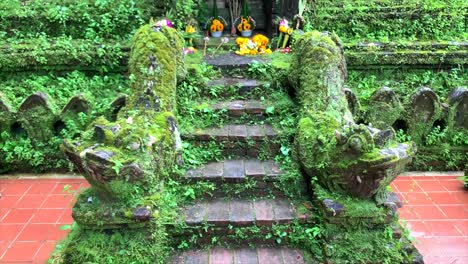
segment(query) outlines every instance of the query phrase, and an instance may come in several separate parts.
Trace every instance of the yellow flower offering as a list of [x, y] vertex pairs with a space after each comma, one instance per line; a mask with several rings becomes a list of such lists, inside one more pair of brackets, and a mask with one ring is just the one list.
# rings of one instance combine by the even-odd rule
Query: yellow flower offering
[[237, 53], [235, 54], [242, 55], [250, 55], [263, 54], [267, 54], [271, 53], [271, 49], [267, 48], [269, 41], [269, 39], [265, 36], [261, 34], [256, 34], [252, 39], [240, 37], [236, 39], [236, 42], [239, 46], [239, 50], [235, 52]]
[[195, 33], [196, 30], [194, 26], [190, 25], [189, 25], [187, 26], [186, 27], [185, 32], [189, 34], [191, 34]]

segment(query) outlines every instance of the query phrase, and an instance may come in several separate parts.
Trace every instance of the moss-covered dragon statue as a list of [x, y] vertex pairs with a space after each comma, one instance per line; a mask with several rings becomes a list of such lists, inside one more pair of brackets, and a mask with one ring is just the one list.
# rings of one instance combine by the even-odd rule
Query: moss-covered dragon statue
[[151, 23], [140, 28], [134, 36], [129, 64], [132, 89], [125, 107], [118, 113], [117, 122], [110, 122], [103, 118], [98, 118], [92, 125], [83, 138], [76, 142], [65, 142], [62, 148], [68, 158], [93, 187], [81, 194], [73, 212], [73, 216], [80, 226], [96, 227], [103, 228], [112, 228], [124, 225], [141, 225], [157, 215], [156, 201], [158, 192], [181, 152], [181, 142], [174, 115], [177, 77], [184, 73], [182, 47], [182, 40], [173, 28]]
[[411, 160], [416, 150], [414, 143], [396, 143], [393, 129], [381, 130], [374, 128], [370, 125], [358, 124], [354, 121], [353, 117], [348, 107], [344, 85], [347, 75], [346, 63], [340, 41], [336, 35], [314, 31], [303, 35], [298, 38], [294, 47], [291, 81], [296, 88], [301, 107], [301, 118], [295, 143], [302, 168], [309, 177], [317, 179], [319, 184], [333, 192], [341, 192], [358, 198], [374, 198], [380, 204], [384, 204], [387, 198], [387, 192], [386, 188], [397, 176]]

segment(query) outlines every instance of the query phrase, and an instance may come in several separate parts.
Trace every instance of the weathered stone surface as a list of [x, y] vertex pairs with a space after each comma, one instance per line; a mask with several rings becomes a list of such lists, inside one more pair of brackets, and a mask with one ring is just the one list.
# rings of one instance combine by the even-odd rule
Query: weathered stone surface
[[268, 62], [268, 59], [264, 57], [260, 56], [241, 56], [234, 53], [226, 53], [213, 57], [207, 56], [205, 62], [217, 68], [226, 69], [231, 69], [246, 68], [255, 61], [262, 63]]
[[275, 216], [275, 221], [280, 224], [287, 223], [291, 222], [294, 218], [295, 220], [295, 215], [294, 208], [293, 208], [288, 200], [278, 199], [277, 199], [273, 201], [273, 208]]
[[346, 97], [348, 105], [348, 107], [351, 113], [355, 116], [359, 115], [360, 113], [360, 105], [358, 100], [356, 96], [353, 91], [349, 88], [345, 88], [344, 90]]
[[218, 178], [222, 177], [224, 169], [224, 163], [222, 162], [213, 162], [206, 164], [206, 165], [204, 169], [204, 176], [208, 178]]
[[126, 106], [128, 98], [129, 97], [125, 95], [121, 95], [123, 96], [120, 96], [113, 101], [110, 106], [111, 112], [108, 118], [110, 119], [108, 120], [115, 122], [120, 111]]
[[366, 119], [367, 123], [371, 123], [373, 127], [381, 129], [386, 129], [390, 127], [401, 115], [404, 109], [397, 96], [395, 92], [390, 88], [384, 86], [373, 94], [370, 99], [369, 108], [370, 109], [366, 114]]
[[57, 117], [53, 110], [54, 109], [53, 104], [49, 99], [48, 95], [42, 92], [38, 92], [29, 96], [20, 106], [17, 114], [18, 118], [18, 122], [22, 124], [28, 135], [33, 139], [45, 142], [53, 136], [53, 125], [57, 118]]
[[207, 211], [207, 205], [204, 203], [196, 203], [196, 204], [186, 207], [184, 214], [185, 218], [185, 223], [189, 225], [197, 224], [202, 222], [206, 219]]
[[247, 129], [247, 137], [249, 138], [257, 141], [262, 139], [263, 138], [265, 134], [264, 134], [261, 126], [248, 126]]
[[219, 227], [226, 227], [227, 225], [238, 226], [270, 226], [276, 223], [289, 223], [295, 220], [307, 220], [311, 215], [306, 213], [304, 216], [297, 216], [295, 208], [287, 198], [276, 198], [275, 200], [267, 199], [263, 199], [252, 201], [245, 199], [224, 200], [224, 199], [217, 198], [212, 200], [204, 202], [198, 202], [189, 206], [182, 212], [184, 216], [185, 222], [189, 225], [199, 225], [203, 224], [204, 220]]
[[151, 211], [145, 207], [139, 207], [134, 210], [133, 215], [134, 218], [139, 221], [149, 221], [151, 217]]
[[279, 167], [279, 164], [273, 161], [262, 161], [251, 159], [230, 159], [225, 161], [207, 163], [199, 168], [189, 169], [185, 175], [187, 179], [207, 180], [214, 181], [221, 181], [222, 178], [226, 181], [237, 182], [243, 181], [250, 177], [259, 178], [268, 177], [268, 180], [274, 180], [283, 174]]
[[207, 251], [203, 250], [192, 250], [194, 251], [189, 251], [185, 253], [185, 260], [184, 264], [204, 264], [209, 263], [209, 255]]
[[245, 163], [245, 173], [246, 177], [250, 177], [248, 176], [255, 177], [261, 177], [266, 175], [265, 170], [261, 161], [257, 160], [245, 160], [244, 165]]
[[279, 264], [283, 264], [282, 256], [282, 252], [273, 248], [260, 248], [256, 251], [258, 252], [258, 257], [259, 263]]
[[235, 100], [237, 101], [230, 102], [228, 107], [229, 115], [237, 117], [242, 116], [242, 115], [245, 111], [245, 102], [240, 100]]
[[10, 131], [11, 125], [14, 121], [13, 114], [10, 104], [5, 96], [0, 92], [0, 133], [3, 131]]
[[215, 248], [210, 251], [210, 263], [228, 264], [232, 264], [234, 259], [234, 255], [232, 251], [230, 250], [225, 249], [221, 248]]
[[227, 181], [241, 181], [245, 179], [245, 170], [244, 161], [242, 160], [228, 160], [224, 161], [224, 167], [223, 178]]
[[424, 137], [430, 132], [435, 121], [440, 118], [442, 111], [441, 105], [437, 96], [430, 88], [426, 87], [422, 87], [411, 97], [411, 101], [409, 113], [408, 128], [408, 132], [414, 139], [417, 143], [421, 143], [424, 141]]
[[459, 87], [452, 92], [449, 96], [449, 106], [450, 104], [449, 120], [455, 128], [461, 128], [468, 129], [468, 89], [465, 87]]
[[345, 210], [345, 208], [343, 205], [336, 202], [331, 199], [324, 199], [322, 202], [322, 203], [325, 208], [325, 212], [326, 212], [328, 216], [339, 216], [343, 214]]
[[254, 214], [253, 207], [252, 203], [248, 201], [233, 200], [231, 201], [230, 202], [230, 221], [233, 225], [238, 226], [245, 226], [254, 221]]
[[234, 251], [234, 263], [237, 264], [258, 264], [258, 259], [256, 250], [252, 249], [245, 248], [241, 248]]
[[234, 249], [214, 248], [209, 250], [189, 250], [178, 254], [172, 258], [170, 263], [177, 264], [227, 264], [231, 263], [238, 264], [300, 264], [304, 263], [303, 252], [297, 249], [293, 249], [282, 247], [260, 248], [251, 248], [244, 247], [240, 248]]
[[[375, 143], [373, 136], [380, 135], [377, 128], [356, 123], [348, 105], [344, 86], [347, 76], [346, 62], [343, 55], [342, 44], [337, 36], [326, 32], [322, 33], [314, 31], [306, 33], [298, 38], [293, 53], [291, 80], [296, 89], [296, 93], [302, 106], [302, 118], [299, 122], [299, 126], [295, 140], [296, 150], [298, 154], [303, 171], [310, 177], [317, 177], [320, 184], [331, 191], [344, 192], [357, 197], [366, 198], [383, 196], [386, 187], [402, 170], [416, 152], [415, 145], [411, 142], [403, 144], [408, 153], [400, 156], [402, 147], [384, 149], [388, 146], [381, 146]], [[385, 108], [394, 110], [392, 106], [398, 103], [392, 91], [387, 88], [383, 88], [373, 96], [373, 101]], [[377, 141], [381, 144], [389, 137], [379, 137]], [[389, 146], [396, 142], [391, 140]]]
[[303, 254], [301, 251], [293, 249], [286, 249], [284, 248], [280, 251], [282, 251], [283, 259], [285, 264], [302, 264], [304, 263], [304, 259]]
[[274, 216], [273, 205], [270, 200], [259, 200], [254, 202], [254, 206], [256, 218], [256, 224], [260, 226], [265, 225], [269, 225], [273, 220], [274, 222]]
[[216, 200], [207, 204], [208, 210], [207, 222], [210, 224], [214, 224], [217, 226], [226, 226], [228, 225], [230, 221], [229, 214], [229, 202], [226, 201]]
[[247, 127], [244, 125], [229, 125], [229, 140], [234, 141], [238, 141], [245, 142], [245, 141], [247, 137]]
[[250, 101], [246, 101], [245, 105], [246, 109], [245, 108], [246, 113], [251, 114], [261, 115], [265, 113], [266, 111], [267, 106], [262, 103], [261, 101], [253, 100], [248, 100]]
[[80, 94], [73, 96], [67, 104], [63, 109], [62, 111], [62, 115], [66, 113], [83, 113], [87, 114], [90, 110], [89, 102], [88, 101], [84, 96], [83, 94]]

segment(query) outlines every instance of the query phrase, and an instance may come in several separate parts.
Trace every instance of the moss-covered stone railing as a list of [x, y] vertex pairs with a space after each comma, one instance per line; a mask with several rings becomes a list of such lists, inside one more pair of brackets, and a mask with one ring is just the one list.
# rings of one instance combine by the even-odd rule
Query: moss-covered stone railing
[[[61, 130], [67, 128], [67, 124], [72, 123], [73, 127], [79, 130], [84, 130], [90, 123], [89, 119], [80, 117], [82, 115], [89, 117], [93, 110], [89, 101], [83, 94], [77, 94], [68, 100], [63, 109], [58, 110], [54, 99], [50, 97], [47, 93], [39, 92], [32, 94], [25, 99], [18, 109], [14, 109], [8, 99], [0, 91], [0, 133], [6, 132], [14, 135], [18, 133], [24, 133], [23, 135], [29, 137], [35, 142], [47, 142], [54, 135], [60, 135]], [[105, 112], [106, 117], [111, 120], [115, 119], [117, 114], [126, 103], [127, 95], [121, 95], [110, 104]]]
[[73, 217], [80, 226], [91, 228], [112, 228], [124, 225], [133, 226], [141, 226], [158, 215], [157, 205], [159, 198], [158, 194], [171, 171], [181, 150], [181, 143], [175, 116], [176, 106], [175, 100], [177, 77], [183, 74], [182, 41], [174, 29], [146, 24], [138, 30], [133, 38], [131, 55], [129, 61], [132, 84], [132, 92], [125, 107], [119, 112], [115, 122], [100, 118], [93, 123], [92, 127], [79, 142], [64, 142], [63, 150], [69, 159], [85, 177], [92, 187], [81, 194], [73, 210]]
[[[97, 43], [87, 40], [80, 39], [70, 40], [66, 38], [53, 38], [38, 44], [36, 39], [24, 40], [20, 43], [0, 42], [0, 72], [16, 72], [36, 70], [63, 70], [104, 71], [122, 72], [127, 70], [130, 50], [128, 41], [112, 41]], [[363, 69], [402, 66], [408, 66], [421, 68], [430, 68], [451, 67], [468, 64], [468, 42], [420, 42], [390, 43], [364, 42], [362, 43], [348, 43], [344, 45], [345, 55], [349, 67]], [[215, 48], [219, 45], [219, 40], [210, 39], [208, 46]], [[237, 46], [234, 38], [231, 42], [222, 46], [231, 48]], [[196, 39], [195, 44], [202, 49], [204, 44], [203, 39]]]
[[410, 138], [418, 144], [418, 152], [413, 169], [421, 169], [426, 170], [431, 168], [444, 170], [449, 169], [463, 169], [468, 160], [468, 115], [468, 89], [464, 87], [458, 87], [451, 92], [446, 100], [442, 100], [435, 92], [428, 87], [421, 87], [406, 100], [400, 97], [390, 87], [382, 87], [371, 96], [368, 103], [363, 108], [351, 89], [345, 89], [349, 107], [356, 118], [362, 123], [371, 124], [375, 127], [381, 129], [393, 128], [398, 131], [404, 132], [405, 136]]
[[317, 178], [320, 185], [333, 192], [338, 192], [360, 198], [373, 198], [380, 204], [386, 203], [388, 194], [386, 188], [397, 176], [411, 160], [417, 148], [411, 142], [400, 144], [394, 140], [394, 133], [392, 129], [382, 130], [369, 126], [356, 124], [353, 116], [349, 109], [345, 93], [344, 83], [346, 79], [347, 71], [341, 43], [337, 36], [314, 31], [298, 38], [294, 50], [291, 76], [291, 80], [296, 89], [300, 104], [302, 117], [300, 121], [295, 142], [301, 166], [307, 175], [311, 178]]

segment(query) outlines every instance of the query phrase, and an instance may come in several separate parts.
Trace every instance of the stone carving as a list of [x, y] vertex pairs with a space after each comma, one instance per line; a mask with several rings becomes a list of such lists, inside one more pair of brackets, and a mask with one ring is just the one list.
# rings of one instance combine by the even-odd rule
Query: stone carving
[[459, 128], [468, 129], [468, 89], [465, 87], [459, 87], [452, 92], [449, 96], [449, 120], [453, 125], [454, 128]]
[[37, 92], [37, 93], [30, 95], [20, 106], [17, 114], [19, 122], [24, 125], [24, 128], [30, 137], [38, 141], [42, 141], [44, 142], [50, 139], [53, 135], [53, 125], [56, 120], [56, 116], [54, 112], [55, 107], [54, 107], [52, 102], [50, 102], [48, 95], [42, 92]]
[[111, 111], [110, 115], [109, 116], [109, 120], [115, 122], [117, 119], [118, 114], [123, 107], [125, 107], [125, 106], [127, 102], [127, 97], [126, 95], [122, 95], [117, 98], [112, 102], [110, 107]]
[[0, 92], [0, 133], [4, 131], [9, 131], [14, 119], [12, 111], [9, 103], [8, 102], [7, 98]]
[[344, 90], [348, 104], [348, 107], [353, 116], [359, 116], [360, 114], [360, 105], [358, 100], [356, 96], [353, 91], [349, 88], [345, 88]]
[[411, 101], [409, 113], [409, 120], [408, 124], [409, 132], [414, 138], [418, 142], [422, 142], [423, 138], [432, 128], [433, 123], [441, 116], [441, 106], [437, 96], [430, 88], [426, 87], [422, 87], [412, 96]]
[[[411, 160], [416, 150], [414, 143], [410, 142], [402, 144], [397, 143], [394, 139], [393, 130], [381, 130], [369, 126], [356, 124], [353, 116], [349, 109], [344, 88], [344, 84], [347, 74], [346, 66], [340, 41], [337, 36], [326, 33], [313, 32], [302, 35], [296, 42], [294, 57], [293, 70], [290, 75], [298, 91], [297, 93], [302, 107], [302, 116], [295, 141], [301, 165], [303, 169], [309, 177], [316, 177], [321, 185], [332, 191], [340, 192], [361, 198], [373, 198], [380, 204], [384, 204], [388, 197], [386, 188], [397, 176]], [[394, 101], [394, 96], [387, 88], [375, 95], [375, 100], [381, 102]]]
[[383, 87], [374, 93], [370, 99], [369, 107], [373, 110], [366, 113], [366, 121], [374, 127], [381, 129], [385, 129], [390, 127], [400, 116], [404, 109], [398, 98], [393, 90], [388, 87]]
[[[177, 76], [182, 64], [182, 43], [180, 38], [172, 28], [147, 25], [138, 30], [133, 41], [130, 62], [130, 71], [135, 77], [132, 86], [132, 93], [128, 98], [120, 97], [113, 104], [115, 121], [111, 122], [101, 117], [94, 122], [89, 137], [77, 142], [64, 142], [62, 148], [68, 158], [92, 185], [90, 193], [85, 194], [105, 204], [92, 209], [82, 204], [76, 206], [73, 215], [78, 224], [88, 227], [94, 222], [89, 218], [96, 217], [103, 219], [102, 228], [114, 228], [124, 224], [131, 225], [149, 221], [154, 214], [151, 201], [160, 188], [164, 178], [168, 177], [177, 155], [181, 150], [181, 143], [176, 121], [171, 111], [175, 110], [175, 97]], [[128, 208], [129, 201], [139, 206], [133, 208]], [[88, 199], [82, 198], [83, 204]], [[109, 210], [114, 212], [109, 215]]]

